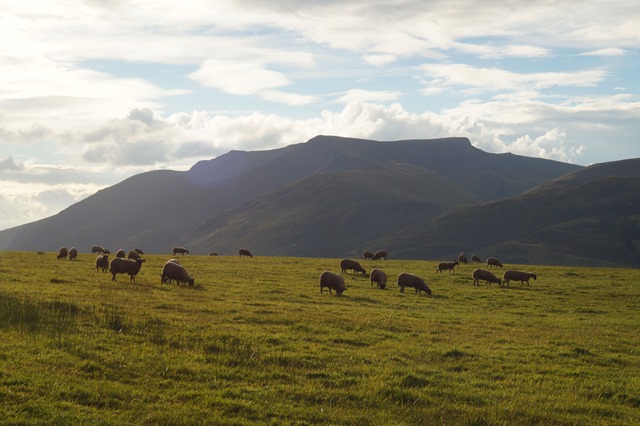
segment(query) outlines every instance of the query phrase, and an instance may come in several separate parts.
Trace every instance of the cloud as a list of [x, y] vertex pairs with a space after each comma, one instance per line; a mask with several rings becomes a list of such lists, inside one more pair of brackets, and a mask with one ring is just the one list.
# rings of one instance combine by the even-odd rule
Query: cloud
[[579, 54], [579, 56], [624, 56], [627, 52], [623, 49], [611, 47], [609, 48], [605, 48], [592, 51], [586, 52]]
[[538, 90], [554, 87], [575, 87], [594, 86], [603, 80], [607, 74], [604, 70], [593, 70], [570, 72], [553, 72], [519, 73], [497, 68], [479, 68], [464, 64], [424, 64], [418, 68], [425, 72], [426, 79], [425, 83], [426, 89], [439, 88], [469, 88], [481, 92], [510, 91], [522, 91], [523, 89]]
[[20, 171], [24, 169], [24, 165], [16, 163], [12, 157], [8, 157], [3, 160], [0, 160], [0, 173], [8, 171], [16, 172], [14, 171]]
[[391, 90], [377, 91], [357, 89], [352, 89], [347, 91], [344, 95], [338, 98], [335, 102], [342, 103], [349, 103], [354, 101], [373, 102], [384, 102], [397, 100], [402, 94], [401, 92]]

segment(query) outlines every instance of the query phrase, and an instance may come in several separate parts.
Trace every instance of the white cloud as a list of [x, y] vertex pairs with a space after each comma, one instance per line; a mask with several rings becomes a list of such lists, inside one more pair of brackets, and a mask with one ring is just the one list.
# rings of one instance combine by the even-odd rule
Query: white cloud
[[389, 90], [383, 91], [379, 91], [356, 89], [351, 89], [337, 99], [336, 102], [341, 103], [348, 103], [356, 101], [365, 102], [385, 102], [397, 100], [402, 94], [401, 92]]
[[618, 48], [610, 47], [582, 53], [578, 56], [624, 56], [627, 52], [623, 49]]

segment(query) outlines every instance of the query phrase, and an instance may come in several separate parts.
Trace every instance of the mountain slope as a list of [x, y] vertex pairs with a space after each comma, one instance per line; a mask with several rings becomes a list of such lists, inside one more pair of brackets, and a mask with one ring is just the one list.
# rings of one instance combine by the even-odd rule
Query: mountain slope
[[[191, 229], [221, 213], [306, 178], [322, 173], [383, 168], [392, 161], [413, 165], [440, 175], [475, 196], [478, 201], [487, 201], [512, 196], [581, 167], [552, 161], [504, 154], [490, 154], [473, 147], [467, 138], [453, 138], [386, 142], [325, 136], [319, 136], [307, 142], [272, 150], [251, 152], [233, 151], [212, 160], [199, 162], [186, 172], [162, 170], [140, 174], [101, 191], [49, 218], [0, 232], [0, 249], [52, 251], [62, 246], [75, 246], [82, 252], [94, 244], [100, 244], [111, 249], [141, 247], [150, 252], [169, 252], [172, 246], [185, 243], [191, 238]], [[340, 195], [346, 201], [338, 207], [349, 210], [354, 186], [346, 185], [345, 193]]]
[[481, 201], [480, 197], [462, 186], [435, 172], [410, 164], [394, 162], [382, 167], [341, 171], [321, 172], [292, 183], [221, 214], [201, 224], [194, 232], [194, 237], [186, 244], [202, 252], [214, 250], [229, 253], [241, 246], [251, 247], [253, 252], [286, 256], [290, 255], [332, 257], [347, 255], [349, 249], [359, 246], [363, 241], [397, 230], [411, 223]]
[[640, 159], [594, 165], [566, 175], [512, 198], [470, 207], [422, 224], [417, 228], [411, 227], [394, 235], [389, 235], [371, 243], [385, 245], [398, 251], [399, 256], [419, 258], [453, 257], [462, 251], [478, 253], [485, 256], [496, 255], [511, 263], [549, 263], [585, 265], [614, 264], [640, 267], [640, 163]]

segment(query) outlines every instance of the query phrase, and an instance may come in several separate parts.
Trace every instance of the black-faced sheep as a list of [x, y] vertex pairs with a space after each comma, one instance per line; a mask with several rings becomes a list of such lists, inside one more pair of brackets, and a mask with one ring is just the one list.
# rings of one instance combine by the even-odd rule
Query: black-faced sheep
[[135, 281], [135, 277], [139, 272], [141, 268], [142, 264], [145, 260], [141, 259], [132, 260], [119, 257], [115, 257], [117, 258], [112, 259], [110, 263], [109, 270], [112, 274], [112, 281], [116, 281], [116, 274], [128, 274], [130, 277], [130, 281]]
[[369, 251], [364, 251], [363, 254], [363, 260], [373, 260], [374, 255], [375, 254]]
[[482, 262], [479, 256], [475, 254], [473, 254], [471, 258], [471, 261], [474, 263], [482, 263]]
[[388, 253], [384, 250], [380, 250], [374, 253], [373, 260], [378, 260], [382, 259], [387, 260]]
[[486, 282], [489, 286], [491, 283], [496, 283], [500, 285], [502, 284], [500, 279], [493, 274], [492, 272], [480, 269], [475, 269], [472, 274], [474, 281], [474, 286], [479, 286], [479, 283], [481, 280]]
[[366, 274], [366, 271], [357, 261], [349, 259], [344, 259], [340, 262], [340, 266], [343, 274], [347, 272], [347, 270], [353, 270], [354, 274], [358, 272], [361, 272], [362, 274]]
[[385, 272], [379, 269], [373, 269], [370, 275], [371, 285], [373, 285], [375, 281], [376, 285], [377, 283], [378, 288], [383, 289], [386, 287], [387, 280], [387, 276]]
[[95, 263], [96, 269], [96, 273], [101, 268], [104, 274], [109, 268], [109, 260], [108, 255], [99, 255], [96, 259]]
[[117, 249], [115, 256], [118, 258], [124, 258], [126, 257], [126, 253], [124, 249], [119, 249], [118, 251]]
[[467, 264], [468, 262], [468, 260], [466, 255], [463, 251], [462, 253], [460, 253], [457, 260], [459, 264]]
[[169, 281], [174, 280], [179, 284], [187, 283], [189, 286], [193, 286], [195, 282], [194, 278], [190, 276], [184, 267], [175, 261], [171, 260], [164, 264], [163, 270], [161, 276], [161, 283], [165, 283]]
[[73, 248], [69, 249], [68, 256], [69, 256], [69, 260], [74, 260], [77, 258], [78, 252], [76, 248], [75, 247], [71, 247]]
[[404, 294], [404, 288], [407, 287], [414, 288], [417, 295], [421, 291], [425, 292], [426, 294], [431, 295], [432, 293], [430, 289], [422, 278], [416, 275], [405, 273], [399, 274], [397, 279], [397, 283], [400, 288], [400, 292]]
[[129, 259], [133, 259], [133, 260], [137, 259], [141, 257], [139, 253], [138, 252], [134, 250], [130, 250], [127, 255], [128, 260]]
[[333, 272], [325, 271], [321, 273], [319, 280], [320, 286], [320, 291], [322, 295], [324, 288], [328, 288], [331, 295], [332, 289], [335, 290], [337, 295], [341, 295], [346, 289], [343, 277]]
[[172, 251], [173, 255], [179, 254], [183, 255], [185, 254], [189, 254], [189, 250], [183, 247], [174, 247]]
[[250, 257], [252, 258], [253, 256], [249, 250], [247, 249], [240, 249], [238, 253], [239, 253], [239, 257]]
[[102, 246], [98, 245], [93, 245], [91, 249], [91, 253], [94, 254], [98, 253], [100, 254], [104, 254], [105, 250]]
[[450, 274], [451, 272], [455, 273], [455, 269], [454, 271], [455, 266], [459, 265], [458, 261], [457, 260], [453, 262], [445, 262], [439, 263], [438, 267], [436, 271], [436, 272], [440, 272], [444, 270], [448, 270]]
[[494, 266], [498, 267], [503, 268], [503, 264], [501, 263], [499, 259], [493, 257], [489, 257], [488, 259], [487, 257], [487, 263], [486, 261], [487, 266]]
[[504, 272], [503, 277], [504, 284], [509, 285], [509, 281], [521, 281], [521, 286], [526, 282], [530, 286], [529, 279], [532, 278], [537, 281], [537, 277], [535, 273], [513, 270], [508, 270]]
[[61, 247], [58, 252], [57, 257], [58, 260], [66, 258], [68, 255], [68, 249], [64, 247]]

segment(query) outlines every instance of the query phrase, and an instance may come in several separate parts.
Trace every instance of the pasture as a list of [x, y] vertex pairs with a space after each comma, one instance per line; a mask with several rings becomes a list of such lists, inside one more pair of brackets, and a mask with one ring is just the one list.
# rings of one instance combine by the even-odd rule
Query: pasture
[[[324, 269], [340, 273], [339, 259], [216, 256], [176, 256], [196, 280], [195, 287], [159, 283], [162, 266], [172, 255], [148, 255], [134, 284], [123, 274], [115, 282], [94, 267], [95, 255], [80, 252], [76, 261], [56, 260], [55, 253], [0, 253], [0, 418], [3, 424], [95, 424], [99, 425], [176, 424], [466, 424], [470, 425], [521, 424], [640, 424], [640, 270], [626, 269], [504, 265], [508, 268], [529, 270], [539, 275], [529, 286], [473, 286], [473, 264], [457, 266], [454, 274], [436, 273], [437, 261], [359, 261], [368, 271], [378, 266], [390, 278], [385, 291], [370, 286], [368, 276], [344, 274], [347, 289], [342, 296], [320, 294], [318, 278]], [[400, 271], [422, 275], [434, 294], [417, 296], [411, 288], [400, 294], [395, 281]]]

